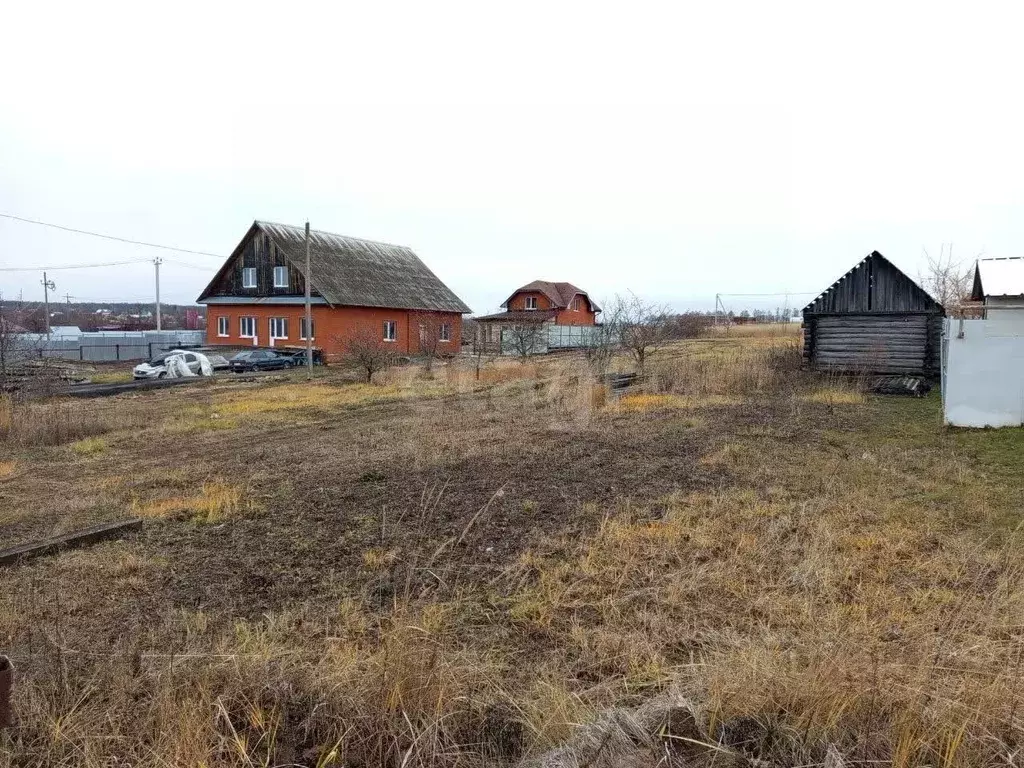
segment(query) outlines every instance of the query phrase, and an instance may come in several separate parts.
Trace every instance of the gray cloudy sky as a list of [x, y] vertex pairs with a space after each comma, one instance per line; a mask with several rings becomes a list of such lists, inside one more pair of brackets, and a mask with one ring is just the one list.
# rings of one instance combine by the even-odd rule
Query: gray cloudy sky
[[[460, 3], [172, 3], [29, 3], [7, 4], [0, 58], [0, 211], [127, 237], [227, 255], [256, 217], [411, 246], [476, 312], [492, 311], [514, 286], [536, 278], [573, 281], [600, 298], [626, 290], [684, 307], [711, 308], [715, 293], [819, 291], [874, 248], [916, 275], [923, 251], [951, 242], [962, 257], [1024, 255], [1024, 129], [1019, 80], [1024, 52], [1016, 39], [1023, 20], [1013, 4], [859, 3], [837, 12], [829, 3], [670, 3], [520, 2], [498, 6], [477, 1]], [[44, 266], [151, 258], [157, 252], [0, 219], [0, 267]], [[54, 272], [58, 294], [102, 300], [152, 298], [152, 265]], [[162, 293], [167, 301], [192, 302], [219, 261], [210, 257], [167, 254]], [[4, 297], [42, 298], [38, 272], [0, 272]], [[754, 302], [728, 299], [736, 309]]]

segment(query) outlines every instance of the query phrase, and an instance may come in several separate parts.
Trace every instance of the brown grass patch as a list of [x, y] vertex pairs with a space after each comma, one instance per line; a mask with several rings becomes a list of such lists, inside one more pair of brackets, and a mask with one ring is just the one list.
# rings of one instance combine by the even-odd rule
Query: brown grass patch
[[144, 502], [136, 500], [132, 505], [133, 514], [143, 517], [158, 518], [182, 518], [205, 524], [217, 524], [233, 518], [245, 512], [250, 507], [243, 499], [244, 492], [241, 487], [215, 481], [204, 483], [199, 493], [193, 495], [171, 497]]

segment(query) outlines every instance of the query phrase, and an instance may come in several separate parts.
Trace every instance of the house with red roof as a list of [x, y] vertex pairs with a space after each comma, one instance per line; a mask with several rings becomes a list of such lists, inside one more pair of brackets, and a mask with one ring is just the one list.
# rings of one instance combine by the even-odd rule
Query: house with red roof
[[602, 311], [585, 291], [568, 282], [555, 282], [536, 280], [515, 290], [501, 305], [503, 312], [474, 318], [479, 325], [478, 340], [487, 345], [500, 344], [503, 330], [521, 328], [525, 326], [595, 326], [597, 314]]

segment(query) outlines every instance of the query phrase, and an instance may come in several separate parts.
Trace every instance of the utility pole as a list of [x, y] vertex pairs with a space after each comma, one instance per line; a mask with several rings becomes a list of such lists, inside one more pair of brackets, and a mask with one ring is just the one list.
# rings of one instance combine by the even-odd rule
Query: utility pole
[[48, 341], [49, 341], [51, 332], [50, 321], [50, 315], [48, 299], [49, 290], [55, 290], [55, 283], [47, 278], [46, 272], [44, 270], [43, 277], [41, 282], [44, 288], [44, 308], [46, 335]]
[[305, 292], [306, 356], [308, 378], [312, 378], [313, 355], [312, 348], [312, 340], [313, 334], [311, 310], [311, 279], [310, 244], [310, 226], [308, 220], [305, 224]]
[[156, 325], [156, 329], [158, 332], [162, 330], [161, 319], [160, 285], [160, 265], [163, 261], [159, 256], [154, 259], [155, 269], [155, 295]]

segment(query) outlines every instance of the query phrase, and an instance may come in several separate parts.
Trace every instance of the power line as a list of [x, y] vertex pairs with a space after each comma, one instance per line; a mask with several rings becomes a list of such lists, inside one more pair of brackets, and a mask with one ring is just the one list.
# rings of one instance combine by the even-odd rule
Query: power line
[[726, 297], [740, 297], [742, 298], [753, 297], [795, 296], [808, 295], [818, 295], [820, 291], [803, 292], [787, 291], [781, 291], [770, 293], [720, 293], [719, 296]]
[[76, 265], [43, 266], [23, 267], [0, 267], [0, 272], [12, 272], [27, 271], [35, 272], [44, 270], [49, 271], [94, 268], [115, 266], [137, 264], [145, 264], [150, 263], [149, 260], [136, 259], [130, 261], [112, 262], [92, 264]]
[[224, 255], [188, 249], [141, 241], [74, 228], [63, 225], [46, 222], [17, 216], [12, 214], [0, 213], [0, 217], [31, 224], [48, 227], [64, 231], [80, 234], [136, 245], [196, 255], [207, 256], [224, 260]]

